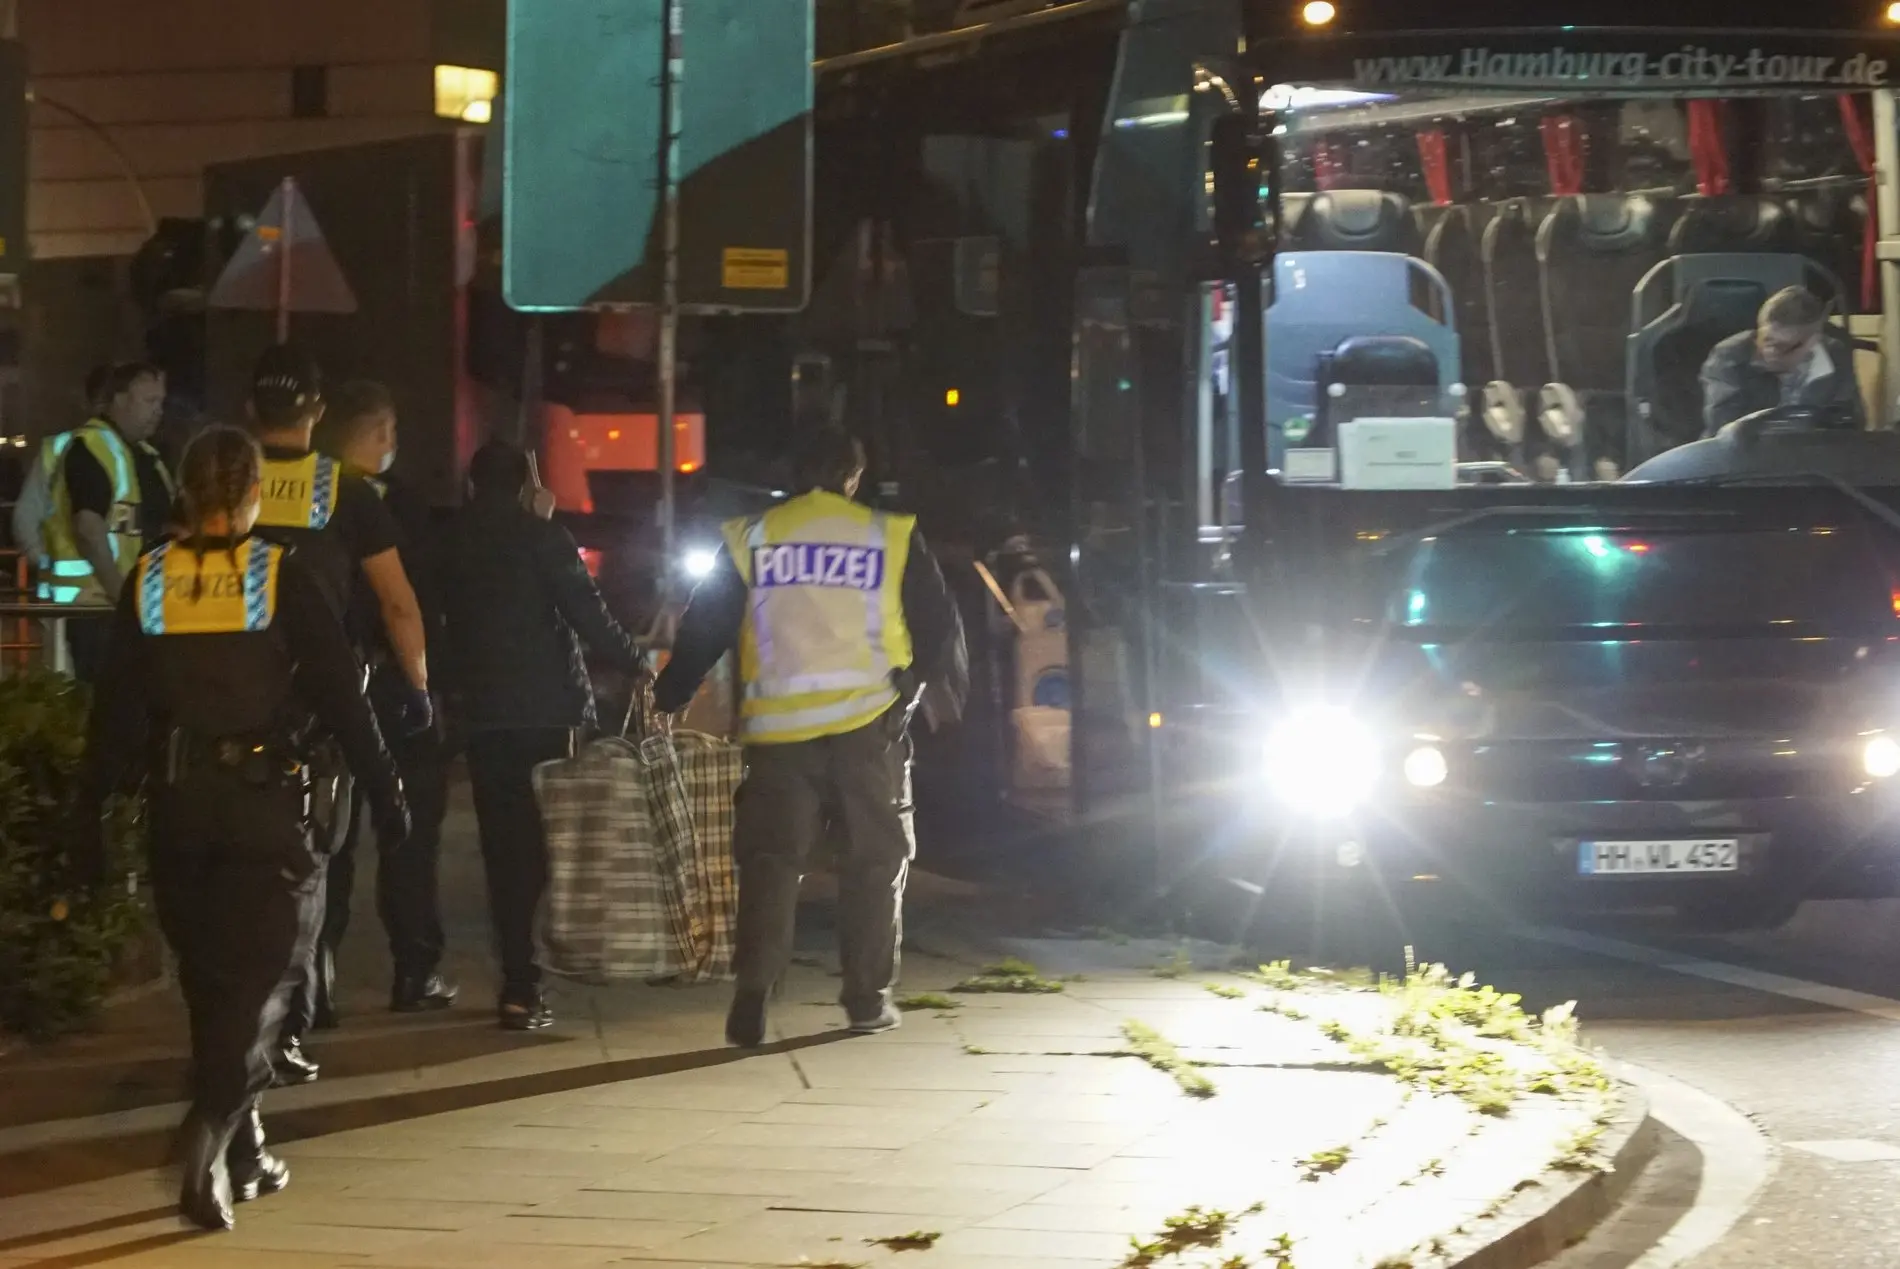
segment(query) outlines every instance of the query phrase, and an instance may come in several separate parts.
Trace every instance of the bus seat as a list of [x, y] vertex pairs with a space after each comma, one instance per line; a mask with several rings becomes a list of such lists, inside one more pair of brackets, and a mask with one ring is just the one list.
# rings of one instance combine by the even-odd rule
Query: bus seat
[[1628, 452], [1631, 467], [1656, 454], [1700, 437], [1703, 425], [1700, 371], [1715, 343], [1755, 325], [1761, 305], [1775, 292], [1791, 285], [1808, 285], [1838, 308], [1842, 292], [1841, 282], [1816, 263], [1788, 253], [1717, 253], [1671, 257], [1655, 266], [1634, 289], [1626, 356], [1627, 390], [1630, 404]]
[[1561, 200], [1539, 229], [1537, 249], [1542, 285], [1542, 322], [1550, 380], [1567, 384], [1579, 392], [1626, 390], [1627, 299], [1650, 270], [1665, 257], [1669, 207], [1645, 195], [1580, 195]]
[[1379, 190], [1344, 189], [1314, 194], [1291, 241], [1303, 251], [1360, 251], [1417, 254], [1423, 245], [1409, 200], [1396, 193]]
[[1535, 237], [1542, 214], [1538, 203], [1520, 197], [1496, 204], [1480, 239], [1491, 358], [1491, 378], [1523, 386], [1546, 381]]
[[1438, 387], [1443, 393], [1455, 382], [1460, 360], [1458, 332], [1449, 321], [1433, 315], [1451, 311], [1451, 295], [1443, 277], [1423, 261], [1393, 252], [1290, 252], [1275, 257], [1273, 301], [1267, 311], [1267, 396], [1270, 455], [1277, 466], [1289, 439], [1297, 445], [1318, 418], [1322, 362], [1357, 336], [1410, 336], [1427, 346], [1435, 360]]
[[1438, 359], [1427, 342], [1412, 336], [1360, 336], [1348, 339], [1320, 357], [1317, 405], [1314, 427], [1305, 445], [1321, 447], [1334, 446], [1338, 424], [1360, 417], [1439, 417], [1445, 408]]
[[1484, 232], [1496, 212], [1489, 204], [1465, 204], [1444, 208], [1425, 240], [1424, 259], [1444, 276], [1452, 291], [1455, 315], [1463, 353], [1462, 377], [1466, 384], [1483, 384], [1499, 378], [1494, 369], [1490, 319], [1486, 298], [1482, 244]]
[[1774, 198], [1746, 196], [1720, 196], [1685, 200], [1680, 216], [1670, 230], [1668, 241], [1669, 255], [1720, 253], [1770, 253], [1794, 251], [1794, 221], [1787, 208]]

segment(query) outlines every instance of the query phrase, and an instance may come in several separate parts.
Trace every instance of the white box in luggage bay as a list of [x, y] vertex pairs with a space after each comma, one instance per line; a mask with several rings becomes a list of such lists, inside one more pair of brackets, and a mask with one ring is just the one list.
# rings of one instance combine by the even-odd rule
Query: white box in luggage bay
[[1363, 418], [1339, 424], [1338, 435], [1341, 486], [1348, 489], [1450, 489], [1456, 486], [1456, 419], [1424, 418]]

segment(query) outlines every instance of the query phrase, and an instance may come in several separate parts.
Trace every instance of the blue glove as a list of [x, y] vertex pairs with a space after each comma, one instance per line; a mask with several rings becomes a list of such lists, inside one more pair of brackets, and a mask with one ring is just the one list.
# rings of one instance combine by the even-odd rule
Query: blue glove
[[407, 738], [420, 735], [430, 730], [434, 726], [435, 714], [432, 698], [428, 691], [407, 686], [401, 697], [397, 721], [402, 735]]

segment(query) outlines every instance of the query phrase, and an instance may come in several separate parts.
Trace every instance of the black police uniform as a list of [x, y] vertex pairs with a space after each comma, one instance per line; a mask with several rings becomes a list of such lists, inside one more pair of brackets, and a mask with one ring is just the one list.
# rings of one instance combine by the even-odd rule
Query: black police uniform
[[[347, 621], [351, 597], [363, 561], [397, 548], [399, 533], [377, 494], [360, 478], [348, 475], [333, 459], [305, 450], [266, 445], [262, 472], [263, 508], [255, 533], [266, 540], [293, 547], [314, 575], [335, 621]], [[319, 939], [313, 946], [305, 980], [293, 996], [284, 1026], [280, 1076], [287, 1082], [305, 1082], [316, 1077], [317, 1069], [302, 1056], [301, 1043], [313, 1025], [333, 1026], [334, 943]], [[353, 804], [348, 786], [353, 770], [343, 770], [333, 746], [323, 745], [314, 756], [318, 784], [335, 790], [320, 818], [318, 837], [326, 860], [342, 845], [342, 834]], [[362, 647], [353, 637], [359, 670], [362, 675]]]
[[354, 656], [312, 573], [286, 550], [255, 538], [162, 544], [144, 557], [122, 596], [90, 725], [84, 806], [95, 812], [109, 791], [127, 786], [145, 758], [151, 760], [150, 866], [159, 922], [177, 958], [192, 1036], [192, 1106], [184, 1130], [185, 1178], [180, 1204], [187, 1218], [212, 1229], [231, 1225], [230, 1203], [282, 1188], [288, 1169], [265, 1151], [257, 1097], [273, 1082], [272, 1054], [285, 1010], [320, 923], [322, 867], [309, 826], [309, 744], [319, 731], [336, 739], [394, 835], [407, 821], [400, 782], [361, 692]]
[[[446, 745], [439, 724], [412, 734], [404, 724], [404, 712], [413, 694], [406, 675], [394, 657], [374, 592], [359, 574], [354, 581], [348, 627], [356, 646], [367, 649], [371, 676], [368, 694], [398, 766], [411, 811], [411, 832], [400, 851], [379, 843], [376, 896], [378, 912], [388, 939], [394, 970], [391, 1007], [404, 1012], [445, 1007], [453, 1000], [453, 989], [433, 980], [446, 947], [439, 906], [438, 867], [442, 824], [447, 810], [448, 777]], [[364, 476], [361, 480], [381, 498], [397, 531], [399, 552], [423, 613], [425, 630], [437, 629], [439, 609], [427, 564], [428, 508], [408, 486], [385, 477]], [[349, 927], [362, 816], [350, 812], [341, 845], [329, 864], [326, 913], [321, 944], [332, 961]]]

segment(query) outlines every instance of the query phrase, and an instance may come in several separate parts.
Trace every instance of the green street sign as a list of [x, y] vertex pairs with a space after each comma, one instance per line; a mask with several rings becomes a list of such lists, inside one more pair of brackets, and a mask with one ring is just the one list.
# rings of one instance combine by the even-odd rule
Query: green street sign
[[[517, 0], [509, 5], [507, 78], [502, 123], [505, 299], [518, 310], [557, 311], [658, 302], [662, 264], [660, 227], [662, 0], [592, 0], [592, 4]], [[680, 299], [688, 310], [790, 311], [804, 307], [810, 284], [811, 133], [813, 24], [811, 0], [693, 0], [683, 6], [680, 153], [681, 190]]]

